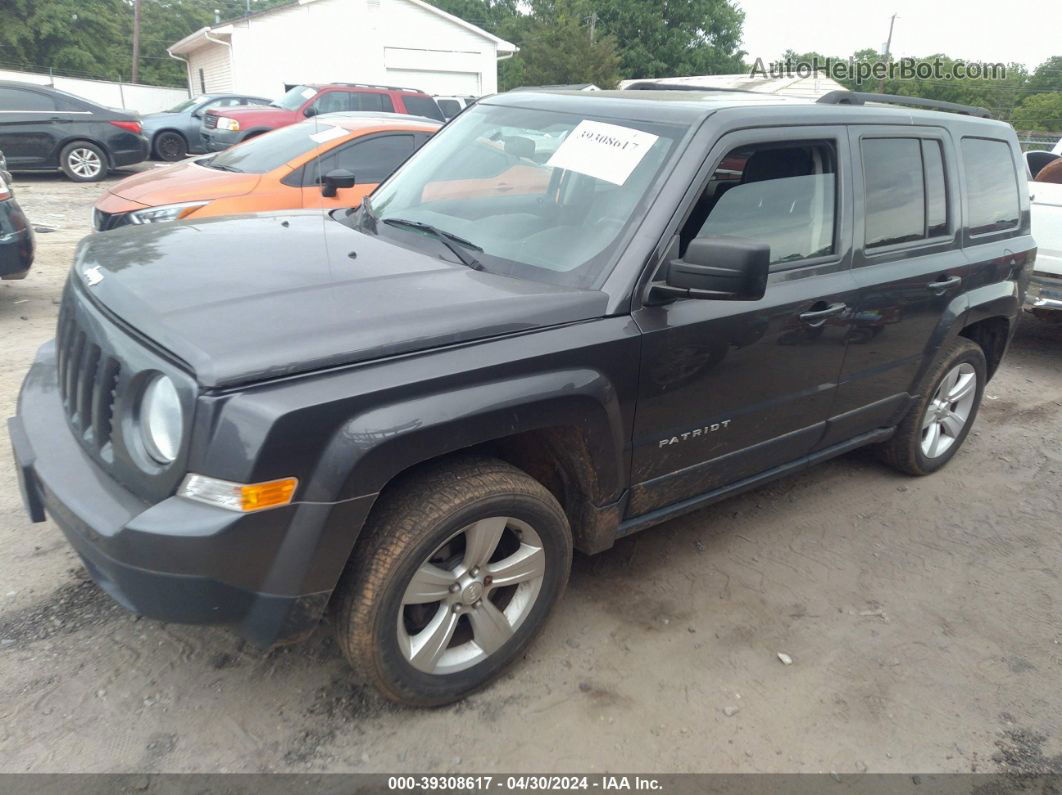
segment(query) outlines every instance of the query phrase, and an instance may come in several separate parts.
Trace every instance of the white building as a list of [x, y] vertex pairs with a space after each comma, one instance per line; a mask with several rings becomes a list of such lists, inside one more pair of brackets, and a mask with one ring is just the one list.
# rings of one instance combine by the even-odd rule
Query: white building
[[196, 31], [168, 48], [169, 55], [186, 62], [190, 90], [193, 95], [231, 91], [278, 98], [291, 85], [303, 83], [355, 82], [416, 88], [434, 94], [478, 96], [497, 92], [497, 61], [513, 56], [517, 47], [422, 0], [296, 0], [290, 4]]

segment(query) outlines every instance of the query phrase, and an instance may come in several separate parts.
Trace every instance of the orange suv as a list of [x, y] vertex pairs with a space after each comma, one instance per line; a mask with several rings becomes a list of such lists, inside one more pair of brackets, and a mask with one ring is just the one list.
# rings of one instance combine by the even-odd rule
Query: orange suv
[[438, 122], [393, 114], [336, 113], [318, 117], [268, 133], [220, 153], [142, 172], [116, 183], [95, 204], [93, 223], [98, 232], [127, 225], [284, 209], [354, 207], [441, 126]]

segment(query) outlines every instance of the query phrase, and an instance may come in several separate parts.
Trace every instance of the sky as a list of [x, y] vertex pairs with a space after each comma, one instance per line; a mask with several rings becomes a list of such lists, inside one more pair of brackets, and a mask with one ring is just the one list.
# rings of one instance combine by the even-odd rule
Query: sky
[[[1032, 69], [1052, 55], [1062, 55], [1062, 16], [1055, 0], [1007, 0], [1006, 4], [981, 0], [886, 0], [872, 3], [847, 0], [817, 0], [813, 3], [783, 2], [779, 0], [735, 0], [745, 12], [744, 45], [747, 63], [761, 57], [765, 62], [779, 58], [786, 49], [847, 57], [858, 49], [873, 48], [881, 51], [888, 35], [889, 17], [897, 12], [891, 51], [895, 57], [928, 55], [938, 53], [970, 61], [1021, 63]], [[1041, 20], [1043, 24], [1030, 24], [1031, 20]]]

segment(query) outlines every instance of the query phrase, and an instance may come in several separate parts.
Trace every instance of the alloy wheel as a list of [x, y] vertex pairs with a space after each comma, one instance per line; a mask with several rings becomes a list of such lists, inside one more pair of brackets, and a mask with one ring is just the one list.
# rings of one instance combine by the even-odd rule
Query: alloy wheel
[[939, 457], [948, 451], [962, 434], [973, 408], [977, 391], [977, 373], [971, 364], [963, 362], [953, 368], [944, 376], [927, 408], [923, 419], [921, 449], [926, 458], [933, 459]]
[[99, 155], [91, 149], [85, 148], [77, 148], [70, 151], [67, 159], [70, 170], [80, 177], [88, 179], [96, 177], [101, 172], [103, 165], [102, 161]]
[[465, 670], [485, 660], [504, 646], [530, 614], [539, 596], [545, 572], [546, 555], [539, 534], [527, 523], [508, 517], [490, 517], [467, 525], [438, 547], [417, 569], [405, 590], [397, 621], [399, 647], [406, 660], [415, 668], [426, 673], [441, 675]]

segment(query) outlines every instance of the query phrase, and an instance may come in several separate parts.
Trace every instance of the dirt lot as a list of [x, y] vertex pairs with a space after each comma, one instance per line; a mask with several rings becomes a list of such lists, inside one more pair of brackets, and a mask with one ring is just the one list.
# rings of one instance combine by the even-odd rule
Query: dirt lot
[[[399, 710], [353, 684], [328, 630], [299, 646], [263, 654], [223, 630], [162, 624], [128, 614], [93, 585], [54, 525], [33, 525], [24, 517], [10, 464], [0, 467], [0, 771], [838, 771], [1062, 771], [1062, 328], [1027, 319], [988, 394], [980, 419], [962, 454], [942, 474], [919, 480], [898, 476], [859, 453], [627, 539], [597, 558], [577, 557], [569, 591], [542, 637], [500, 683], [458, 705], [433, 711]], [[16, 194], [34, 222], [59, 227], [40, 236], [37, 264], [27, 280], [0, 286], [0, 399], [5, 417], [13, 412], [18, 386], [37, 346], [52, 336], [60, 290], [77, 240], [89, 231], [89, 209], [100, 189], [49, 176], [18, 179]]]

